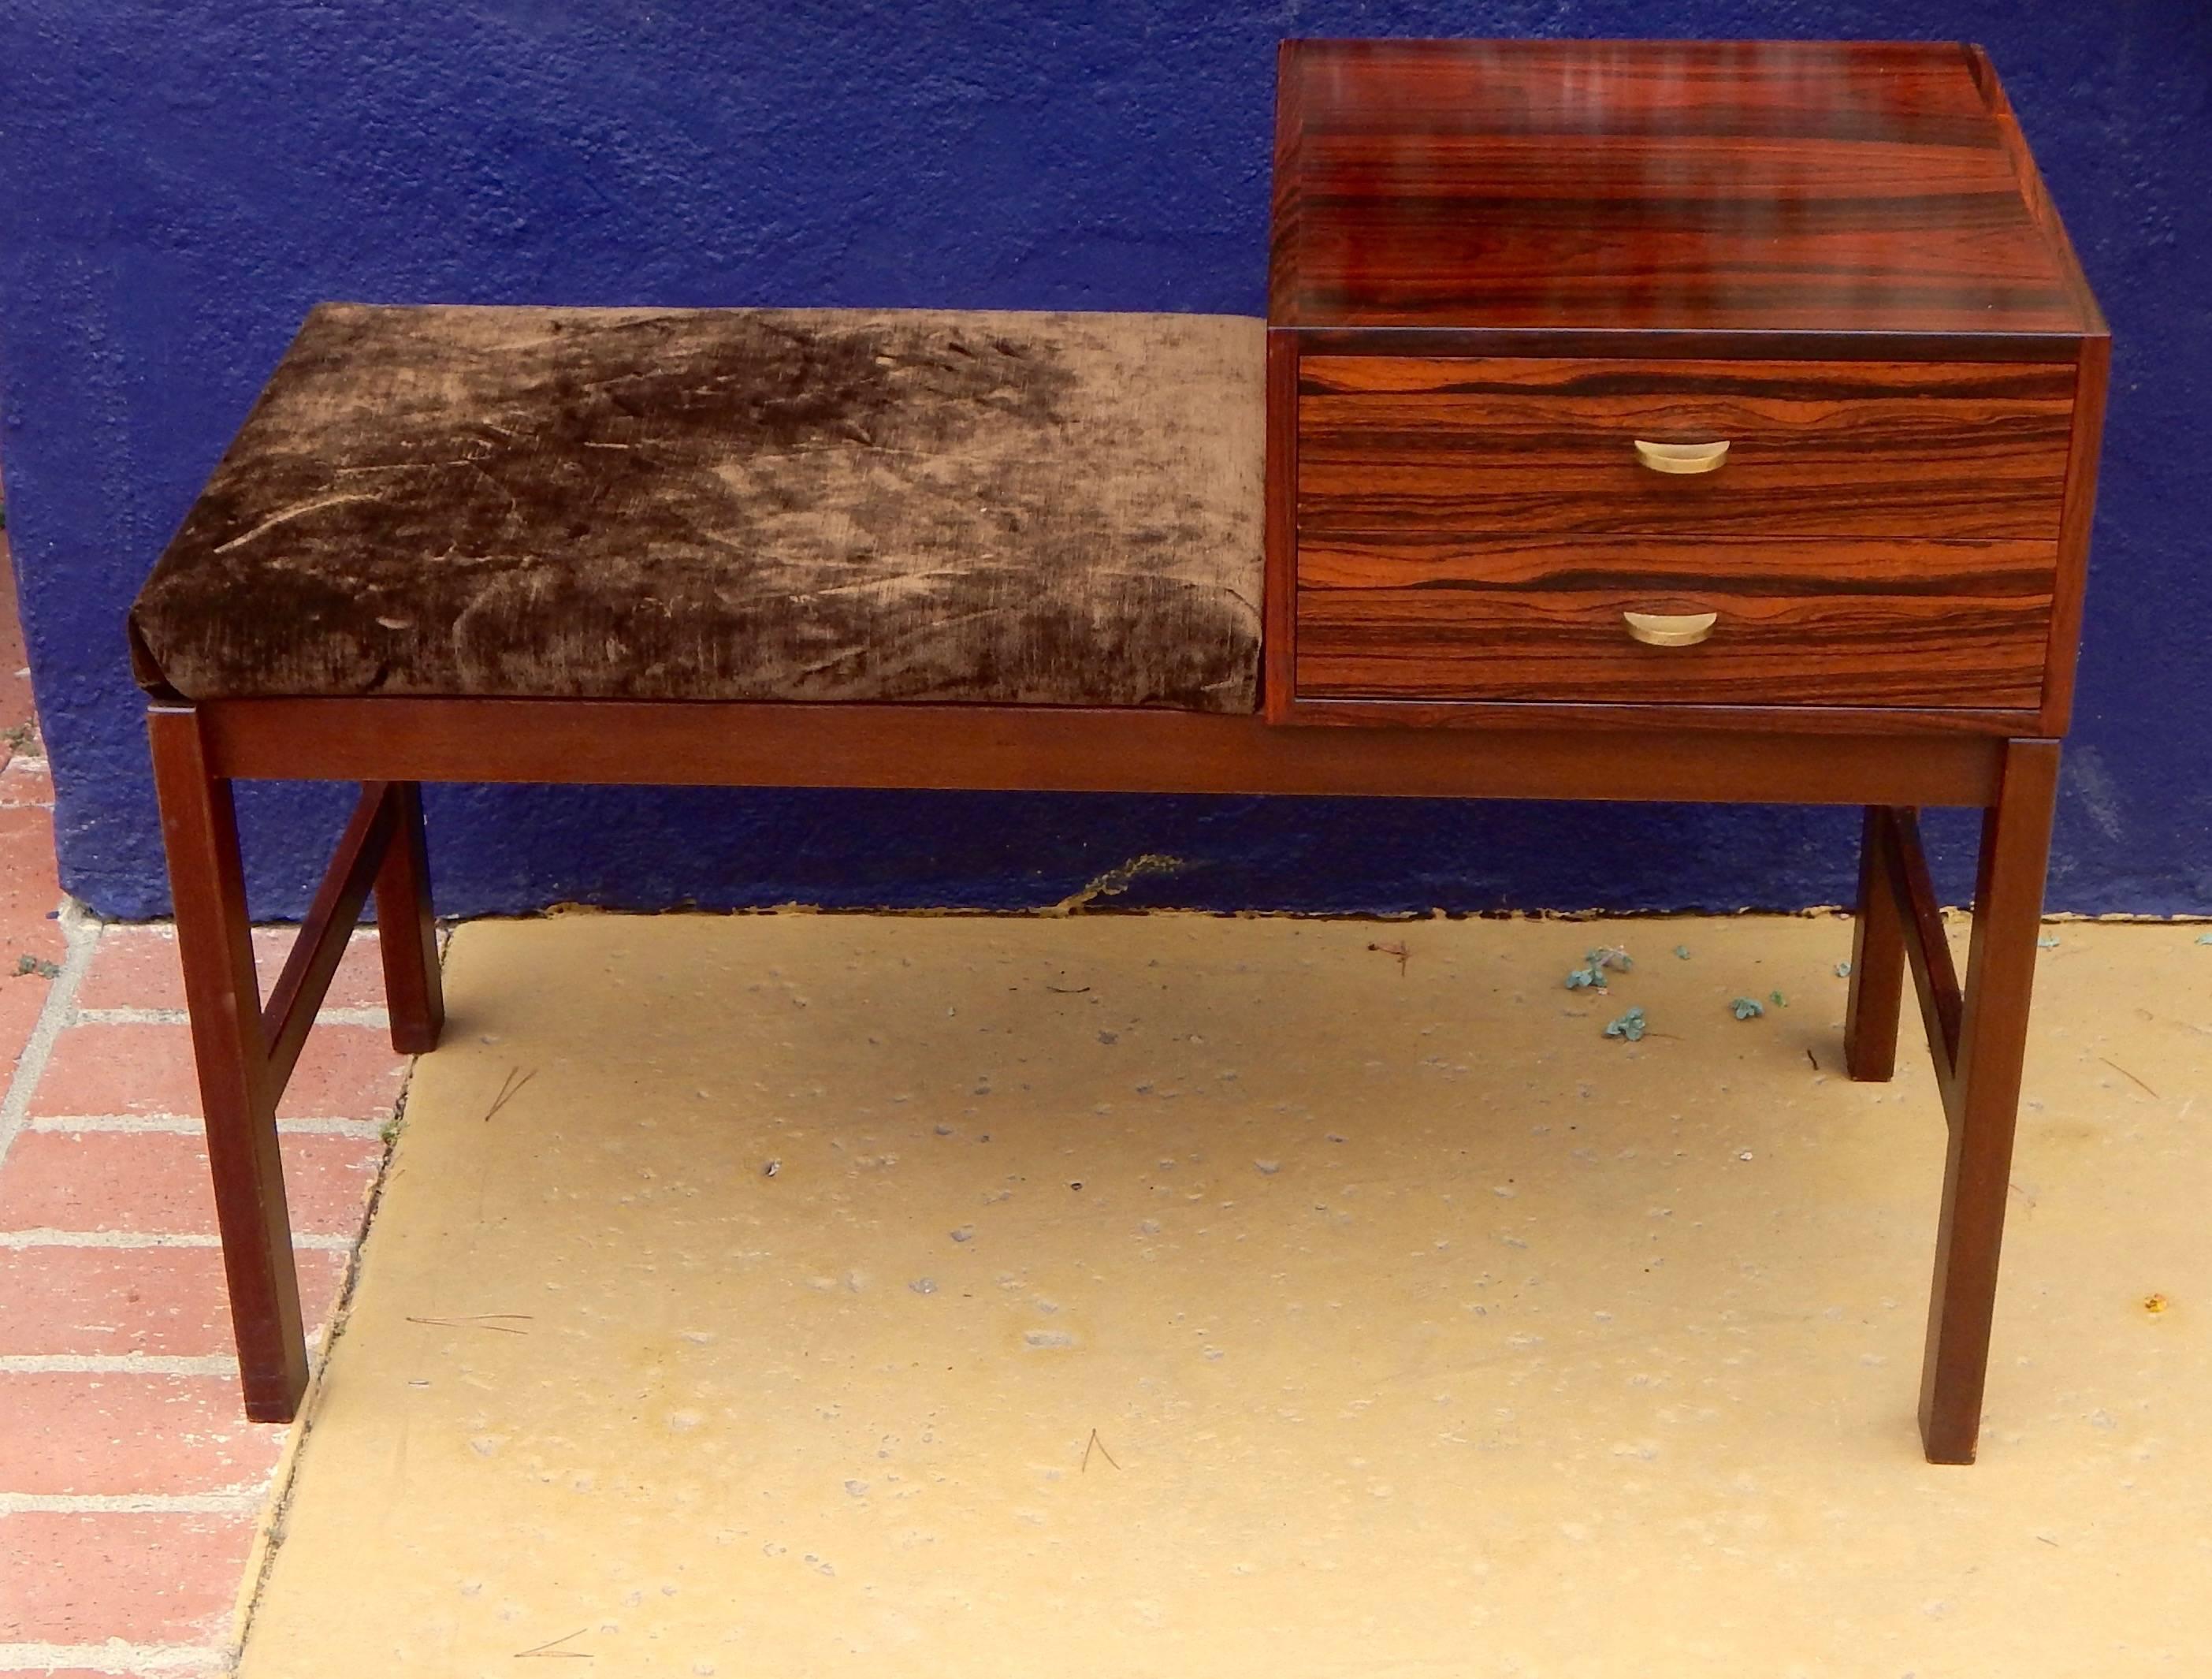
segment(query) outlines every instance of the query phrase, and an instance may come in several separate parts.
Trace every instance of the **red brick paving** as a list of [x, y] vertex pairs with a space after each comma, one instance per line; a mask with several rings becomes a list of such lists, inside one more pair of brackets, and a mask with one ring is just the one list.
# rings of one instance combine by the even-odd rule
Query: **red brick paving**
[[[14, 1493], [39, 1495], [208, 1494], [265, 1484], [283, 1447], [281, 1431], [253, 1426], [240, 1416], [235, 1384], [229, 1377], [184, 1378], [131, 1373], [0, 1372], [0, 1414], [10, 1420], [0, 1435], [0, 1484]], [[162, 1443], [158, 1455], [148, 1451], [151, 1441]]]
[[18, 613], [15, 571], [9, 558], [8, 538], [4, 527], [0, 527], [0, 728], [34, 723], [34, 712], [27, 664], [26, 646]]
[[[159, 1672], [179, 1673], [169, 1655], [181, 1647], [204, 1652], [208, 1673], [221, 1670], [259, 1505], [282, 1450], [284, 1431], [245, 1422], [227, 1366], [231, 1350], [219, 1251], [210, 1246], [101, 1246], [103, 1232], [201, 1237], [213, 1229], [204, 1143], [194, 1128], [143, 1129], [21, 1129], [0, 1157], [0, 1232], [59, 1232], [60, 1238], [0, 1252], [0, 1645], [41, 1645], [113, 1671], [112, 1639], [164, 1652]], [[52, 1044], [26, 1102], [30, 1114], [98, 1118], [194, 1114], [198, 1106], [184, 1025], [80, 1020], [81, 1007], [153, 1010], [177, 1006], [160, 932], [94, 928], [76, 962], [101, 984], [46, 1024]], [[381, 1119], [392, 1110], [405, 1071], [381, 1029], [329, 1022], [311, 1037], [287, 1112], [323, 1118]], [[376, 1136], [349, 1132], [289, 1133], [282, 1140], [295, 1228], [305, 1233], [357, 1234], [383, 1148]], [[311, 1248], [297, 1255], [309, 1317], [326, 1319], [344, 1273], [345, 1253]], [[192, 1372], [82, 1368], [86, 1361], [128, 1354], [221, 1361]], [[368, 1006], [374, 945], [349, 958], [346, 1006]], [[155, 1509], [82, 1510], [72, 1502], [89, 1495], [154, 1500]]]
[[[163, 1652], [155, 1670], [176, 1676], [175, 1651], [203, 1652], [209, 1674], [222, 1668], [238, 1587], [285, 1431], [245, 1422], [228, 1365], [231, 1349], [219, 1251], [211, 1246], [101, 1246], [102, 1234], [204, 1237], [213, 1229], [204, 1143], [193, 1127], [20, 1130], [0, 1154], [0, 1232], [60, 1232], [0, 1253], [0, 1645], [47, 1646], [58, 1658], [115, 1671], [114, 1639]], [[81, 1009], [155, 1010], [177, 1007], [171, 945], [161, 929], [88, 928], [74, 961], [85, 976], [62, 1013], [46, 1021], [52, 1051], [20, 1074], [36, 1082], [16, 1097], [29, 1115], [100, 1119], [196, 1114], [187, 1028], [158, 1021], [82, 1020]], [[406, 1067], [380, 1028], [327, 1022], [310, 1039], [285, 1110], [298, 1116], [380, 1120], [393, 1110]], [[383, 1151], [375, 1135], [350, 1131], [289, 1133], [282, 1139], [295, 1227], [304, 1233], [356, 1236]], [[69, 956], [61, 928], [28, 912], [44, 880], [0, 897], [0, 930]], [[312, 1318], [326, 1319], [343, 1277], [344, 1252], [301, 1250], [303, 1299]], [[374, 1007], [373, 942], [349, 954], [336, 1007]], [[216, 1362], [186, 1372], [85, 1367], [92, 1361], [129, 1354]], [[0, 1025], [15, 1055], [39, 1022], [36, 1007], [13, 1008], [0, 989]], [[81, 1509], [87, 1496], [151, 1501], [155, 1508]], [[0, 978], [44, 1001], [49, 982]], [[260, 941], [281, 952], [284, 934]]]
[[0, 806], [40, 806], [50, 807], [54, 800], [50, 768], [43, 758], [12, 757], [0, 769]]
[[[76, 1025], [64, 1033], [31, 1100], [33, 1116], [200, 1115], [201, 1109], [191, 1057], [189, 1028], [183, 1025], [95, 1023]], [[389, 1117], [404, 1079], [406, 1062], [393, 1054], [383, 1027], [323, 1024], [312, 1033], [279, 1107], [280, 1117]]]
[[15, 976], [11, 958], [4, 970], [0, 970], [0, 1075], [12, 1077], [46, 1001], [52, 981], [35, 976]]
[[41, 807], [0, 807], [0, 1054], [9, 1074], [16, 1067], [51, 988], [52, 979], [40, 971], [19, 974], [20, 963], [58, 964], [66, 951], [59, 924], [48, 916], [62, 899], [52, 854], [50, 812]]
[[64, 952], [64, 940], [53, 913], [61, 898], [51, 838], [51, 812], [40, 806], [0, 806], [0, 970], [11, 974], [23, 954], [58, 962]]
[[[105, 929], [75, 1001], [80, 1009], [135, 1008], [181, 1010], [185, 1007], [174, 936], [167, 927], [118, 927]], [[334, 977], [324, 1003], [325, 1009], [382, 1008], [384, 1000], [376, 943], [372, 934], [355, 939]], [[258, 929], [253, 939], [265, 998], [295, 935], [292, 928]]]
[[118, 1637], [131, 1645], [223, 1644], [256, 1527], [254, 1516], [210, 1512], [53, 1512], [40, 1511], [0, 1514], [0, 1642], [93, 1646]]
[[[216, 1227], [204, 1142], [198, 1135], [174, 1133], [88, 1132], [27, 1132], [18, 1137], [0, 1175], [0, 1232], [41, 1230], [212, 1234]], [[362, 1220], [383, 1149], [376, 1137], [290, 1134], [282, 1138], [287, 1197], [295, 1231], [301, 1234], [355, 1234]]]
[[[212, 1248], [41, 1247], [0, 1250], [0, 1358], [52, 1356], [198, 1358], [231, 1354], [231, 1329], [219, 1250]], [[313, 1335], [325, 1323], [343, 1282], [347, 1256], [330, 1250], [301, 1250], [295, 1255], [303, 1306]]]

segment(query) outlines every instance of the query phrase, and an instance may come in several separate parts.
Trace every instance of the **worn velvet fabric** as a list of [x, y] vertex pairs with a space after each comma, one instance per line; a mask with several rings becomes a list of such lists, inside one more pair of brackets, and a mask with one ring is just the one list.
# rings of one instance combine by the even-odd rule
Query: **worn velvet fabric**
[[131, 611], [140, 679], [191, 697], [396, 695], [1036, 703], [1250, 711], [1256, 703], [1262, 543], [1263, 326], [1224, 316], [848, 310], [591, 310], [329, 304], [314, 310]]

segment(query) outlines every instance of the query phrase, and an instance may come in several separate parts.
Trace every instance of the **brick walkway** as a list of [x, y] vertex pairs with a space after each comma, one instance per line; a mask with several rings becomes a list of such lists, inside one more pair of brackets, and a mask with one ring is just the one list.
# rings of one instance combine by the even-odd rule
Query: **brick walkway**
[[[32, 735], [18, 727], [0, 775], [0, 1054], [13, 1070], [0, 1103], [0, 1679], [129, 1674], [196, 1676], [225, 1671], [257, 1520], [290, 1431], [247, 1423], [240, 1409], [173, 940], [167, 928], [106, 926], [64, 903], [52, 856], [50, 781]], [[340, 1295], [407, 1067], [388, 1047], [372, 937], [355, 940], [287, 1096], [283, 1141], [307, 1312], [316, 1335]], [[27, 721], [19, 649], [0, 646], [0, 698]], [[290, 934], [261, 934], [264, 985]]]

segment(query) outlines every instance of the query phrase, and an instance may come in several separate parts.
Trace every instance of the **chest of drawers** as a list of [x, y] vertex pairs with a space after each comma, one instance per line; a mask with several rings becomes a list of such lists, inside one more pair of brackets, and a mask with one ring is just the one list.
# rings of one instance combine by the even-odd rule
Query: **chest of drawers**
[[1957, 45], [1291, 42], [1281, 55], [1270, 313], [1269, 715], [1277, 721], [1550, 725], [1603, 707], [1625, 725], [2058, 735], [2066, 722], [2105, 369], [2103, 326], [1985, 58]]

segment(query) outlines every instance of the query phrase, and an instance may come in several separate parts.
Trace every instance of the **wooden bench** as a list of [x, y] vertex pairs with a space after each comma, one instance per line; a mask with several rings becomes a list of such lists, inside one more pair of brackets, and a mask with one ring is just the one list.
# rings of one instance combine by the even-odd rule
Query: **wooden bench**
[[[1865, 807], [1846, 1055], [1853, 1078], [1889, 1077], [1909, 962], [1951, 1127], [1920, 1414], [1931, 1460], [1975, 1454], [2058, 751], [2069, 706], [2105, 365], [2104, 332], [1984, 61], [1957, 48], [1346, 43], [1285, 49], [1270, 321], [1188, 315], [362, 307], [315, 310], [132, 610], [248, 1414], [289, 1419], [307, 1374], [273, 1114], [353, 923], [375, 895], [396, 1046], [431, 1049], [441, 1021], [419, 785], [444, 781], [1797, 802]], [[358, 781], [362, 798], [270, 997], [258, 993], [231, 787], [255, 777]], [[1919, 842], [1917, 808], [1978, 808], [1984, 824], [1970, 970], [1960, 987]], [[1922, 171], [1974, 186], [1987, 275], [1893, 272], [1921, 248]], [[1769, 234], [1801, 205], [1745, 210], [1754, 190], [1824, 200], [1801, 275]], [[1711, 175], [1727, 207], [1683, 231], [1680, 183]], [[1566, 88], [1589, 149], [1563, 155], [1546, 117]], [[1595, 191], [1601, 238], [1547, 208]], [[1769, 188], [1742, 185], [1740, 145], [1763, 134]], [[1868, 149], [1841, 174], [1821, 147], [1832, 129]], [[1662, 250], [1674, 274], [1665, 296], [1640, 293]], [[1526, 200], [1487, 196], [1500, 168]]]

